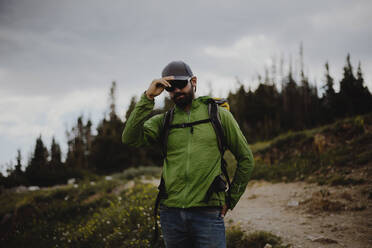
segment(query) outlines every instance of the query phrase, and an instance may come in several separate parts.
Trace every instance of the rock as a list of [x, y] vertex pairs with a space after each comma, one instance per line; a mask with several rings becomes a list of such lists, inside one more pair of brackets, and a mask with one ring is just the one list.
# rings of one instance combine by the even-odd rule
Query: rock
[[271, 245], [267, 243], [264, 247], [265, 248], [272, 248], [272, 245]]
[[29, 186], [28, 189], [29, 191], [33, 191], [40, 190], [40, 187], [38, 186]]
[[292, 207], [296, 207], [299, 206], [299, 202], [295, 200], [290, 200], [287, 205], [288, 206]]
[[105, 176], [105, 180], [110, 181], [108, 180], [112, 180], [112, 177], [110, 176]]
[[12, 189], [12, 191], [16, 193], [20, 193], [28, 191], [28, 188], [26, 186], [22, 185], [18, 186]]
[[70, 184], [68, 185], [73, 184], [76, 182], [76, 179], [74, 178], [70, 178], [69, 180], [68, 178], [67, 184]]
[[323, 244], [327, 244], [338, 243], [337, 241], [332, 239], [328, 238], [322, 236], [316, 237], [309, 235], [307, 237], [310, 241], [315, 242], [321, 243]]

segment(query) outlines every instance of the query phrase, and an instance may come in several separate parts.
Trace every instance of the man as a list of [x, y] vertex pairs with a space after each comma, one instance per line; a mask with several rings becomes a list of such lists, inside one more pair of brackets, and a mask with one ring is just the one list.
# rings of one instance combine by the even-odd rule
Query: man
[[[147, 121], [147, 117], [154, 107], [154, 99], [166, 89], [176, 105], [173, 114], [172, 125], [178, 127], [169, 130], [163, 167], [162, 179], [166, 197], [162, 198], [160, 202], [160, 221], [165, 242], [167, 248], [199, 247], [204, 248], [211, 247], [226, 248], [224, 218], [228, 209], [233, 209], [241, 196], [244, 192], [254, 165], [253, 156], [243, 135], [231, 113], [222, 107], [218, 107], [218, 116], [222, 125], [227, 147], [237, 159], [238, 165], [231, 187], [228, 194], [222, 190], [210, 190], [216, 179], [220, 178], [221, 172], [221, 156], [215, 131], [210, 121], [200, 123], [200, 121], [209, 119], [208, 104], [210, 97], [203, 97], [195, 98], [197, 79], [193, 74], [190, 67], [182, 61], [175, 61], [168, 64], [162, 72], [162, 78], [153, 80], [149, 87], [141, 97], [127, 121], [122, 137], [124, 143], [135, 146], [154, 145], [162, 145], [164, 114], [155, 115]], [[198, 125], [184, 125], [183, 123], [189, 124], [199, 121]]]

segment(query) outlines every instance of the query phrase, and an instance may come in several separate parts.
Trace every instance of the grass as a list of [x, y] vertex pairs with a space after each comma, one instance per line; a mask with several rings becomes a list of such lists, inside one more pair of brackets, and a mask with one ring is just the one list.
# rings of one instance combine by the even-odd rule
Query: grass
[[255, 231], [247, 234], [240, 225], [231, 226], [228, 230], [226, 234], [227, 248], [247, 248], [245, 247], [254, 248], [263, 248], [266, 244], [270, 244], [274, 248], [282, 248], [289, 247], [289, 245], [283, 245], [281, 238], [269, 232], [263, 231]]
[[342, 174], [350, 168], [356, 168], [367, 165], [372, 162], [372, 113], [367, 115], [341, 120], [329, 125], [307, 130], [283, 134], [270, 141], [259, 142], [251, 146], [255, 159], [255, 168], [251, 177], [252, 179], [273, 181], [294, 181], [303, 180], [316, 181], [320, 184], [339, 185], [352, 185], [365, 183], [365, 181], [348, 177], [342, 178], [331, 178], [333, 175]]
[[[97, 247], [114, 247], [118, 248], [131, 247], [149, 247], [153, 233], [153, 218], [152, 213], [155, 197], [157, 193], [156, 187], [149, 184], [143, 184], [138, 181], [133, 187], [120, 192], [116, 190], [129, 181], [121, 178], [126, 177], [127, 173], [112, 175], [112, 180], [107, 180], [103, 177], [96, 182], [82, 181], [76, 186], [68, 185], [31, 192], [1, 195], [0, 200], [1, 219], [5, 220], [0, 225], [0, 247]], [[228, 248], [253, 247], [263, 247], [262, 244], [270, 243], [274, 247], [281, 247], [281, 238], [266, 232], [254, 232], [247, 235], [238, 227], [227, 228]], [[158, 247], [164, 247], [161, 235], [159, 237]]]
[[345, 176], [341, 175], [334, 175], [328, 180], [328, 184], [332, 185], [333, 186], [337, 186], [342, 185], [340, 186], [353, 185], [357, 185], [365, 183], [366, 181], [363, 179], [346, 178]]
[[[148, 247], [151, 238], [153, 225], [152, 208], [157, 191], [152, 185], [138, 184], [133, 188], [125, 190], [117, 194], [113, 193], [115, 188], [126, 182], [114, 179], [108, 181], [103, 179], [93, 185], [89, 182], [80, 183], [77, 188], [71, 185], [61, 188], [9, 195], [2, 195], [0, 199], [1, 204], [9, 202], [1, 207], [1, 216], [12, 216], [0, 226], [0, 247]], [[86, 200], [93, 197], [92, 201]]]

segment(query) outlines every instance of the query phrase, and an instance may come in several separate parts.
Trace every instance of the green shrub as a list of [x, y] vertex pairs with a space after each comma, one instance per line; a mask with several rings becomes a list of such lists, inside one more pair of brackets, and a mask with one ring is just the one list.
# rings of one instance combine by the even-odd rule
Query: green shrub
[[226, 236], [227, 248], [263, 248], [266, 244], [270, 244], [274, 248], [280, 248], [289, 247], [283, 245], [281, 238], [269, 232], [263, 231], [257, 231], [250, 233], [246, 234], [243, 230], [241, 226], [237, 225], [238, 226], [232, 226], [226, 230]]
[[356, 185], [365, 183], [365, 180], [363, 179], [345, 178], [344, 176], [340, 175], [335, 175], [331, 177], [328, 182], [330, 185], [335, 186], [342, 185], [340, 186], [352, 185]]
[[[152, 208], [157, 191], [152, 185], [139, 184], [116, 195], [112, 193], [112, 189], [121, 185], [115, 180], [101, 180], [93, 185], [87, 184], [79, 184], [77, 188], [71, 185], [56, 189], [29, 192], [21, 198], [16, 194], [9, 197], [17, 198], [8, 205], [6, 213], [12, 214], [11, 220], [3, 223], [8, 226], [0, 226], [0, 230], [6, 230], [6, 233], [0, 233], [0, 247], [109, 247], [148, 247], [153, 233], [153, 225]], [[96, 198], [95, 201], [89, 201], [89, 198]], [[14, 223], [10, 229], [9, 223]], [[162, 246], [162, 238], [159, 245]], [[1, 201], [6, 200], [1, 197]]]
[[226, 232], [226, 243], [228, 248], [237, 248], [241, 241], [242, 241], [245, 234], [241, 227], [236, 225], [237, 226], [232, 226], [227, 229]]

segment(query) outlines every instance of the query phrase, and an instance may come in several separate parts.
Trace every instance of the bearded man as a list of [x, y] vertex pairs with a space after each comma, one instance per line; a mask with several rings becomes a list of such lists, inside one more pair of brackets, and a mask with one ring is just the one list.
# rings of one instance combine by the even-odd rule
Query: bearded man
[[[162, 78], [153, 80], [148, 88], [143, 94], [128, 119], [121, 139], [126, 144], [138, 147], [148, 145], [155, 145], [166, 147], [164, 158], [162, 176], [162, 183], [159, 187], [163, 192], [160, 198], [160, 221], [166, 248], [188, 248], [192, 247], [203, 248], [226, 248], [224, 217], [228, 209], [232, 210], [235, 206], [244, 192], [254, 166], [253, 156], [246, 140], [232, 114], [222, 107], [218, 107], [217, 115], [222, 127], [226, 146], [234, 155], [238, 163], [234, 177], [228, 191], [216, 190], [216, 183], [221, 185], [221, 165], [223, 157], [218, 144], [219, 140], [210, 117], [209, 105], [211, 98], [207, 96], [195, 98], [197, 79], [193, 74], [190, 67], [182, 61], [173, 61], [162, 70]], [[171, 124], [167, 133], [166, 145], [164, 143], [164, 126], [166, 114], [155, 115], [148, 120], [148, 116], [154, 108], [154, 98], [160, 95], [165, 89], [175, 104], [172, 113]]]

